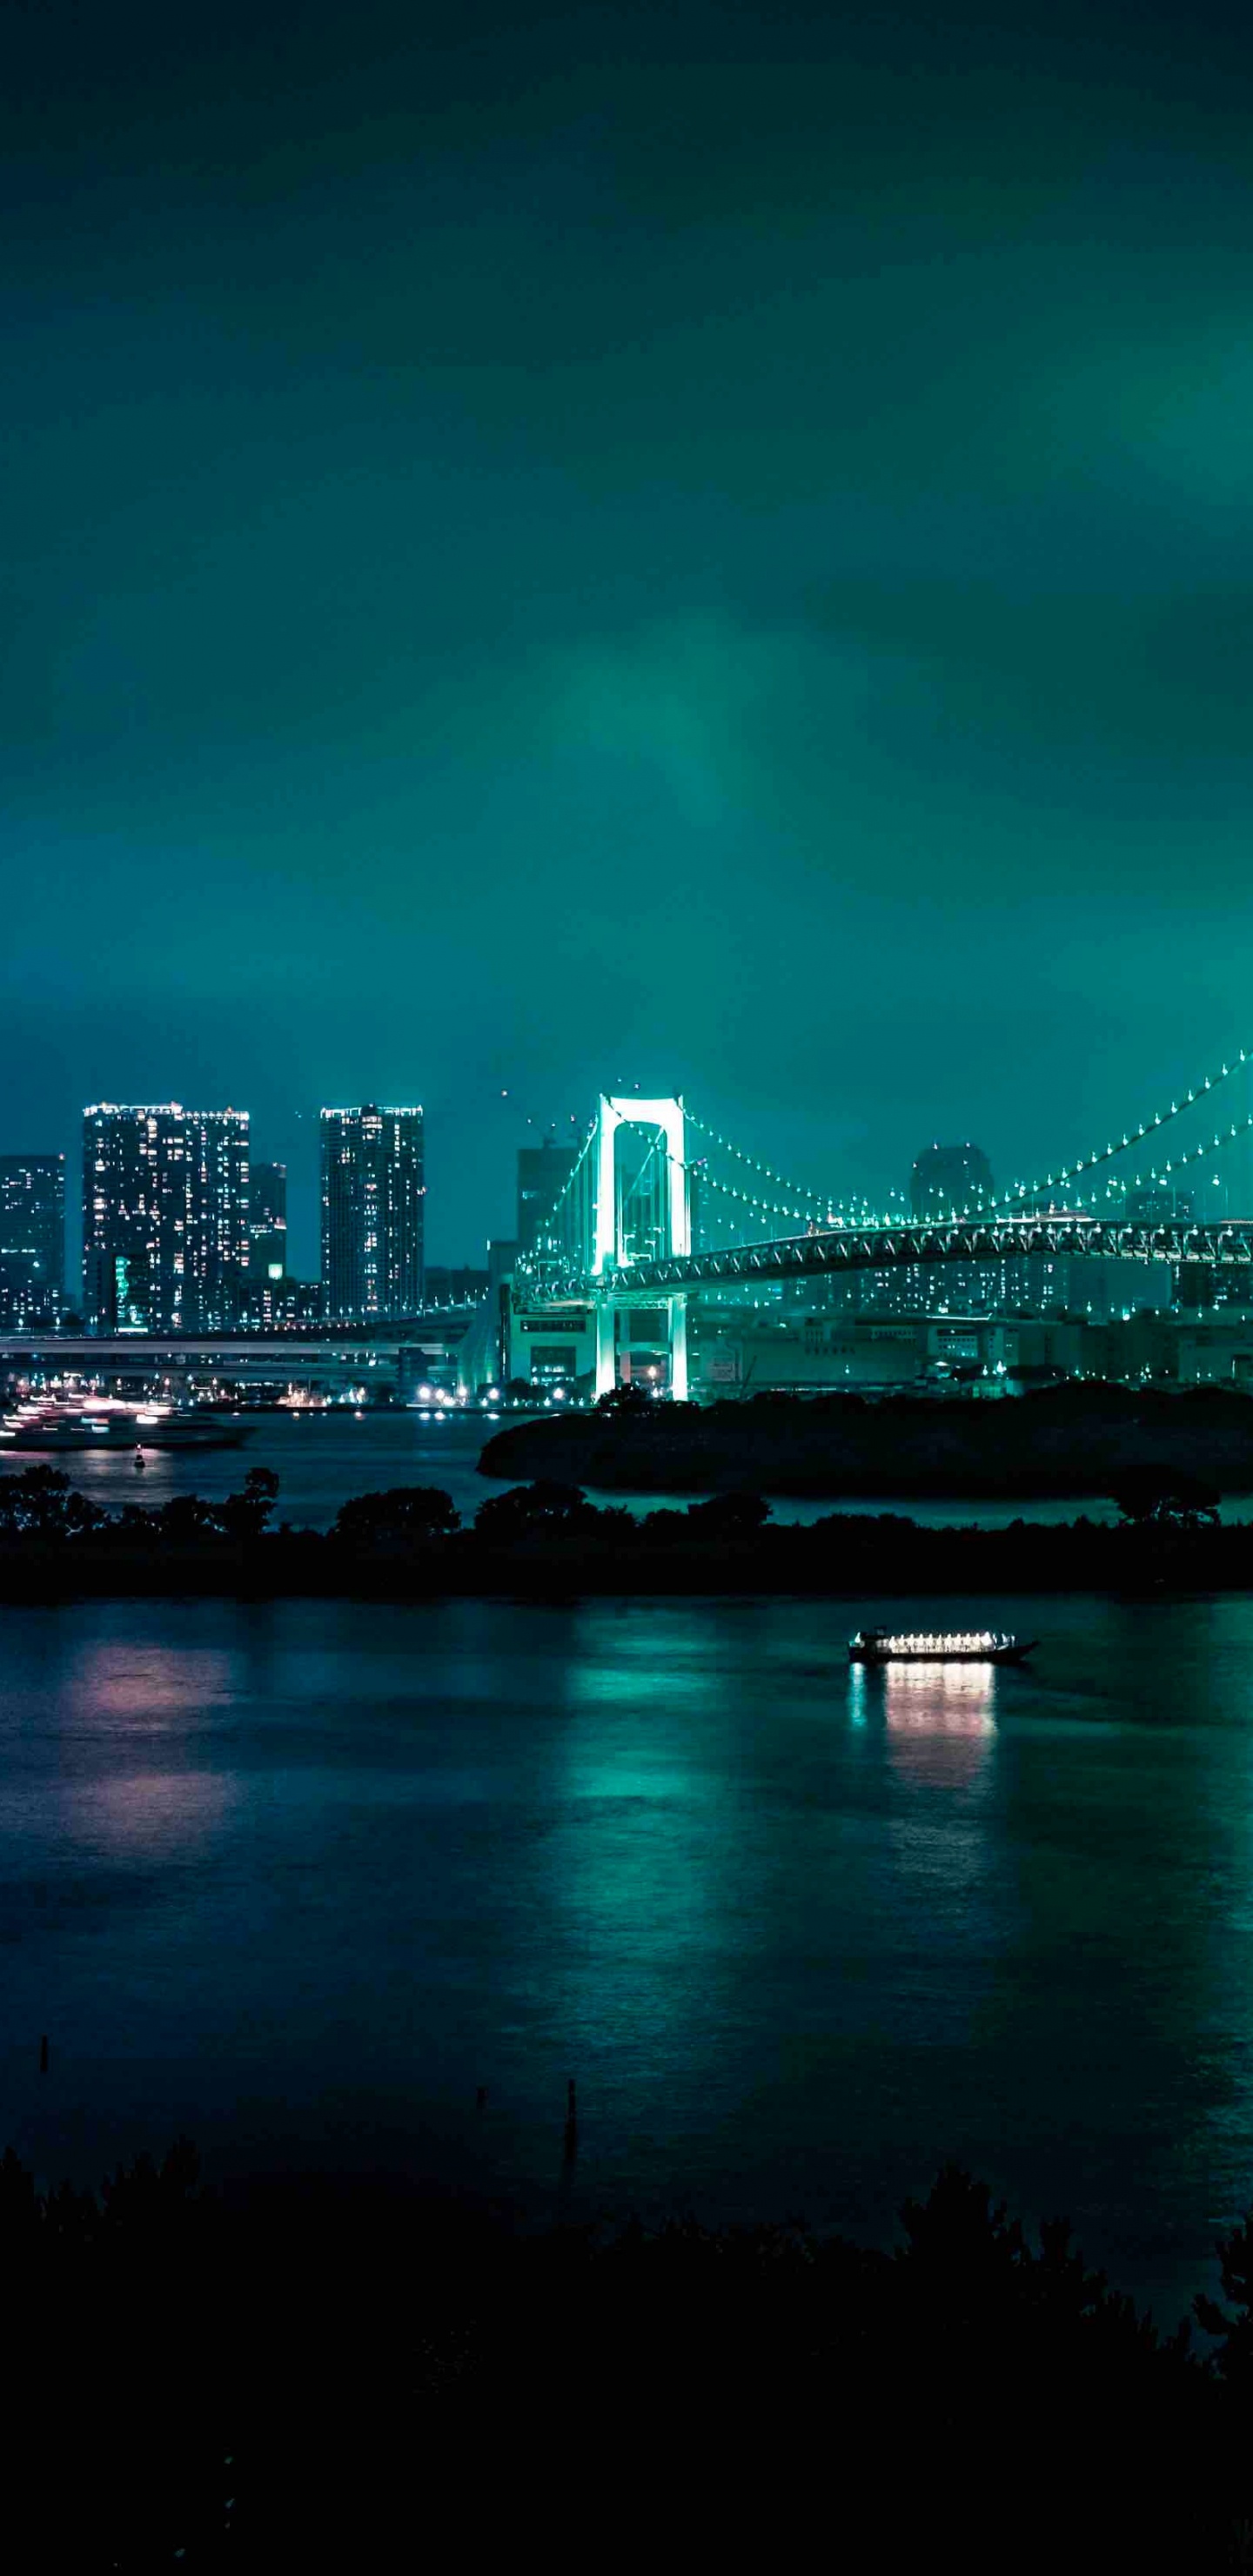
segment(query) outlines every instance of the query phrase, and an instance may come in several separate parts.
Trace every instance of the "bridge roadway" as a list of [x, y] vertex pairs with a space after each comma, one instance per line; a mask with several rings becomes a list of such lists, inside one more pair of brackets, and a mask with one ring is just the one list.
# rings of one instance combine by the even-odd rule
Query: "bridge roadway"
[[856, 1271], [951, 1263], [985, 1264], [1035, 1255], [1225, 1269], [1253, 1267], [1253, 1217], [1204, 1223], [1140, 1224], [1074, 1214], [957, 1221], [952, 1224], [829, 1229], [798, 1237], [649, 1260], [576, 1282], [568, 1279], [535, 1302], [554, 1305], [595, 1296], [623, 1305], [647, 1303], [690, 1288], [727, 1283], [833, 1276]]

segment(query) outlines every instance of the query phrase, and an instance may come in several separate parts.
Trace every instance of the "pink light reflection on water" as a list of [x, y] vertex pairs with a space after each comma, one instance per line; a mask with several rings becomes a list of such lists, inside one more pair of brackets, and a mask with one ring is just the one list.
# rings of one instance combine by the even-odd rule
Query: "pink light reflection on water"
[[172, 1728], [191, 1730], [208, 1709], [232, 1699], [237, 1661], [230, 1653], [191, 1646], [172, 1648], [146, 1642], [99, 1639], [77, 1658], [71, 1675], [74, 1715], [111, 1722], [132, 1720], [141, 1727], [165, 1720]]
[[993, 1664], [920, 1662], [886, 1663], [883, 1672], [885, 1722], [893, 1767], [904, 1777], [937, 1785], [958, 1786], [970, 1784], [983, 1769], [995, 1740], [995, 1697], [997, 1669]]
[[99, 1853], [130, 1859], [171, 1856], [207, 1842], [239, 1803], [239, 1784], [232, 1778], [206, 1769], [162, 1769], [66, 1784], [61, 1793], [66, 1822], [75, 1840]]
[[174, 1854], [207, 1841], [239, 1803], [240, 1786], [231, 1769], [197, 1758], [219, 1710], [234, 1700], [237, 1661], [228, 1651], [107, 1637], [94, 1640], [72, 1665], [60, 1797], [66, 1826], [73, 1839], [100, 1852], [133, 1858]]

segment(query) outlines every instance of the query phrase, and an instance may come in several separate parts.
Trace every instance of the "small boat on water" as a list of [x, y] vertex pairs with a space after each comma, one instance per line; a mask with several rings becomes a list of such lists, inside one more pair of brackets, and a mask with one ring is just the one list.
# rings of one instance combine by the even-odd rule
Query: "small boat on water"
[[141, 1451], [238, 1447], [249, 1437], [249, 1427], [206, 1408], [177, 1408], [167, 1404], [129, 1405], [110, 1398], [75, 1402], [29, 1402], [0, 1417], [0, 1436], [10, 1451], [58, 1452], [91, 1450], [128, 1452], [137, 1468], [147, 1465]]
[[873, 1629], [859, 1632], [849, 1641], [849, 1662], [875, 1666], [901, 1662], [917, 1663], [948, 1662], [1012, 1665], [1022, 1663], [1033, 1650], [1037, 1640], [1020, 1640], [1009, 1633], [986, 1631], [938, 1632], [889, 1632]]

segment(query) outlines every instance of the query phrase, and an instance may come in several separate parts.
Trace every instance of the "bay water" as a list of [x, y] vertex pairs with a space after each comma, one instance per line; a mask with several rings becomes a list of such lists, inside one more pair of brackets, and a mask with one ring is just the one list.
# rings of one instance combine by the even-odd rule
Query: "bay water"
[[[1212, 2239], [1253, 2201], [1253, 1598], [1133, 1603], [1077, 1596], [1030, 1602], [599, 1601], [586, 1604], [140, 1601], [0, 1611], [0, 2131], [46, 2179], [94, 2180], [119, 2157], [189, 2131], [215, 2177], [298, 2166], [437, 2175], [513, 2199], [535, 2216], [691, 2208], [713, 2220], [797, 2214], [887, 2241], [898, 2201], [953, 2155], [988, 2177], [1024, 2215], [1068, 2211], [1090, 2256], [1171, 2320], [1213, 2275]], [[850, 1669], [846, 1634], [861, 1621], [981, 1625], [988, 1615], [1041, 1641], [1025, 1671]], [[568, 2078], [578, 2081], [578, 2157], [562, 2153]]]

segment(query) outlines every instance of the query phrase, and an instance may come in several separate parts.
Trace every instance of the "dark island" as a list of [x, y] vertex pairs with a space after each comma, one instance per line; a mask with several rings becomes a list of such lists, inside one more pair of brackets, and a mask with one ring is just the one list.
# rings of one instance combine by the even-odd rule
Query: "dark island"
[[1160, 1465], [1212, 1481], [1231, 1493], [1253, 1492], [1253, 1398], [1230, 1386], [1179, 1390], [1074, 1380], [1014, 1397], [986, 1400], [899, 1395], [874, 1401], [841, 1393], [800, 1399], [771, 1395], [704, 1406], [630, 1400], [625, 1389], [590, 1412], [541, 1417], [503, 1429], [486, 1444], [480, 1464], [483, 1475], [511, 1480], [549, 1478], [609, 1492], [704, 1494], [737, 1491], [851, 1499], [990, 1499], [1109, 1495], [1129, 1470]]

